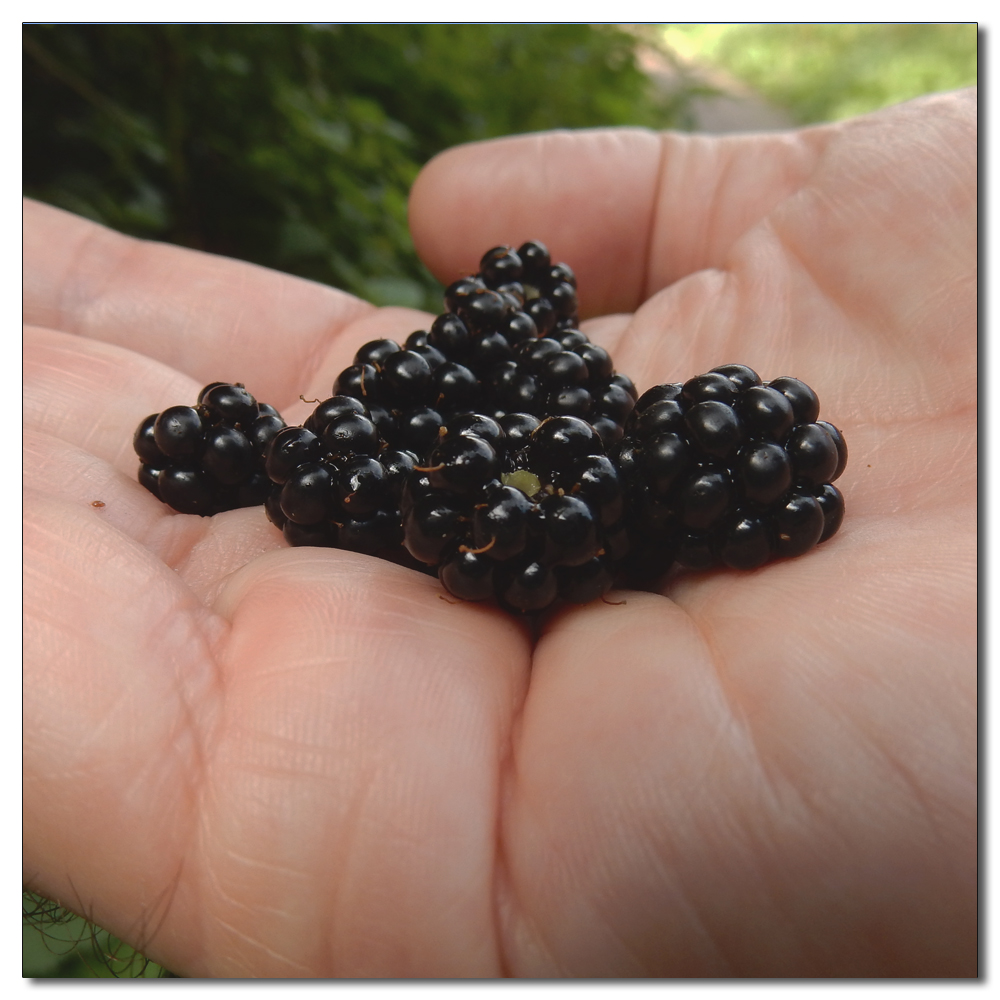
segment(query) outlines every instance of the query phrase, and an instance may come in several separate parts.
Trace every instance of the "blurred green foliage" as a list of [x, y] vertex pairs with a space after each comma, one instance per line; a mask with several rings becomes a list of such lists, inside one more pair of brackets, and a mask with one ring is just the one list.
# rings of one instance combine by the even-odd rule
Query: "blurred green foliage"
[[978, 29], [976, 23], [810, 24], [697, 24], [665, 26], [664, 41], [685, 57], [720, 67], [776, 105], [787, 110], [800, 125], [842, 119], [930, 93], [975, 85], [977, 78]]
[[237, 257], [342, 287], [376, 302], [440, 308], [440, 288], [418, 260], [409, 239], [406, 215], [407, 192], [422, 163], [444, 148], [470, 140], [543, 129], [625, 124], [665, 127], [677, 120], [684, 94], [658, 95], [636, 64], [637, 36], [612, 26], [436, 24], [372, 25], [25, 25], [24, 29], [24, 193], [130, 233]]

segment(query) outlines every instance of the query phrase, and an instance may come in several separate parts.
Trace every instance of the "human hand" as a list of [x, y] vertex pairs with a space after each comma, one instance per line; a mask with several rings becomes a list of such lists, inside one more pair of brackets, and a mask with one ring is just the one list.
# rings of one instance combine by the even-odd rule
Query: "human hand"
[[333, 290], [232, 261], [129, 240], [37, 203], [25, 203], [24, 858], [27, 885], [85, 914], [179, 974], [194, 976], [422, 977], [967, 976], [976, 975], [976, 104], [973, 91], [918, 101], [864, 119], [787, 134], [720, 139], [623, 131], [531, 136], [455, 149], [429, 164], [413, 189], [412, 226], [418, 250], [444, 281], [471, 270], [488, 245], [540, 238], [578, 273], [587, 332], [642, 389], [736, 360], [770, 378], [794, 374], [817, 389], [824, 417], [843, 429], [852, 457], [840, 482], [848, 509], [840, 533], [799, 560], [668, 578], [659, 593], [629, 592], [549, 616], [535, 645], [524, 624], [489, 606], [445, 602], [434, 579], [390, 563], [335, 549], [290, 549], [257, 508], [202, 518], [171, 513], [136, 483], [131, 433], [146, 414], [192, 399], [207, 381], [238, 380], [296, 424], [363, 342], [424, 327], [425, 315], [370, 307]]

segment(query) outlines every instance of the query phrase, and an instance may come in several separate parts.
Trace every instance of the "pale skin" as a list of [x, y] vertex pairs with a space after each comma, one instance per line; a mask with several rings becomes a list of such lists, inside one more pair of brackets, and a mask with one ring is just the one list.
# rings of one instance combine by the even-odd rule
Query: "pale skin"
[[578, 273], [586, 330], [643, 389], [733, 361], [809, 382], [849, 445], [843, 529], [808, 555], [752, 571], [669, 576], [656, 593], [614, 590], [607, 600], [549, 615], [538, 633], [492, 606], [445, 601], [436, 579], [382, 560], [330, 549], [289, 548], [258, 507], [203, 518], [172, 513], [137, 484], [131, 433], [146, 414], [193, 399], [207, 381], [238, 380], [297, 424], [363, 342], [427, 327], [426, 314], [372, 307], [338, 291], [230, 260], [131, 240], [39, 203], [25, 203], [24, 858], [26, 885], [93, 919], [180, 975], [224, 977], [486, 977], [975, 976], [977, 968], [976, 689], [977, 629], [977, 110], [973, 91], [917, 101], [864, 119], [792, 133], [725, 138], [613, 131], [513, 138], [451, 150], [427, 166], [412, 191], [411, 222], [417, 249], [443, 282], [474, 270], [487, 247], [538, 237]]

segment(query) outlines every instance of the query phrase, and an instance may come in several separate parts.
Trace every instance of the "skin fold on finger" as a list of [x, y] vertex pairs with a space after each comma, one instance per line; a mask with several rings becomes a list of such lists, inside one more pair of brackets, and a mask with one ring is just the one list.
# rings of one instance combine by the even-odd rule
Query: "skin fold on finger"
[[347, 325], [375, 308], [338, 290], [250, 264], [182, 248], [132, 239], [66, 212], [26, 199], [24, 203], [24, 322], [130, 348], [183, 372], [201, 385], [213, 380], [242, 382], [279, 407], [302, 392], [304, 378], [326, 358], [330, 342]]
[[64, 440], [106, 461], [124, 474], [134, 476], [139, 463], [131, 442], [138, 425], [147, 416], [171, 405], [194, 405], [202, 385], [168, 367], [125, 348], [79, 337], [60, 331], [28, 326], [24, 330], [24, 353], [23, 402], [25, 426]]
[[[623, 593], [625, 606], [594, 605], [555, 618], [537, 648], [530, 692], [517, 730], [509, 805], [504, 818], [504, 925], [514, 974], [527, 976], [971, 975], [975, 969], [975, 631], [965, 582], [975, 546], [973, 532], [960, 546], [922, 531], [923, 567], [912, 575], [898, 554], [908, 541], [881, 528], [855, 543], [867, 558], [827, 548], [802, 561], [775, 565], [753, 574], [722, 573], [673, 592], [680, 605], [654, 595]], [[950, 637], [956, 627], [970, 638], [957, 658]]]
[[169, 568], [90, 509], [61, 498], [37, 496], [24, 506], [24, 797], [23, 834], [25, 875], [28, 886], [84, 915], [140, 948], [151, 942], [170, 908], [195, 822], [200, 773], [221, 706], [215, 652], [230, 626], [193, 597]]
[[[509, 725], [526, 686], [529, 649], [524, 630], [505, 616], [480, 607], [443, 603], [436, 582], [385, 563], [348, 553], [301, 550], [266, 555], [232, 579], [215, 605], [232, 623], [233, 638], [222, 661], [228, 719], [207, 777], [199, 849], [205, 916], [201, 923], [205, 971], [213, 975], [454, 976], [496, 975], [499, 969], [491, 897], [499, 767], [508, 742]], [[264, 620], [283, 622], [280, 630], [261, 627]]]
[[[212, 612], [190, 594], [175, 575], [86, 511], [58, 499], [39, 499], [25, 525], [30, 571], [26, 580], [26, 660], [32, 673], [25, 708], [25, 868], [30, 885], [91, 918], [178, 973], [216, 976], [494, 976], [499, 969], [491, 890], [497, 819], [497, 778], [527, 680], [528, 638], [523, 628], [495, 611], [441, 602], [436, 582], [375, 559], [323, 550], [286, 550], [263, 556], [232, 577]], [[48, 615], [42, 593], [59, 594], [61, 614]]]

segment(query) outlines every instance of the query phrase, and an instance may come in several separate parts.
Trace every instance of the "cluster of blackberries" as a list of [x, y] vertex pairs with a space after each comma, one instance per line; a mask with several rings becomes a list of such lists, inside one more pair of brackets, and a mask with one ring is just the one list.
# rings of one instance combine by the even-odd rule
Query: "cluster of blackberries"
[[270, 442], [285, 425], [278, 411], [268, 404], [258, 403], [243, 385], [216, 382], [203, 387], [194, 406], [177, 405], [150, 415], [141, 422], [134, 435], [133, 446], [140, 459], [138, 481], [163, 502], [182, 513], [209, 515], [226, 510], [263, 504], [272, 486], [264, 471], [264, 458]]
[[844, 513], [843, 496], [832, 483], [844, 471], [848, 452], [841, 432], [829, 422], [819, 420], [819, 402], [813, 390], [796, 378], [782, 377], [765, 384], [748, 366], [729, 364], [680, 384], [657, 385], [639, 398], [618, 449], [617, 464], [626, 483], [630, 530], [645, 543], [631, 556], [631, 570], [638, 575], [655, 576], [673, 561], [690, 568], [706, 569], [721, 563], [737, 569], [754, 569], [776, 557], [798, 556], [836, 533]]
[[576, 279], [567, 264], [553, 263], [544, 245], [531, 241], [518, 248], [496, 247], [483, 256], [478, 273], [455, 282], [444, 292], [447, 311], [400, 343], [385, 338], [364, 345], [301, 427], [286, 427], [272, 407], [257, 403], [242, 386], [214, 383], [203, 390], [195, 407], [172, 407], [143, 421], [135, 435], [140, 482], [177, 511], [202, 514], [259, 503], [290, 544], [332, 546], [393, 559], [436, 574], [450, 594], [465, 600], [492, 599], [518, 613], [544, 610], [558, 599], [581, 604], [602, 596], [614, 582], [640, 583], [662, 576], [673, 563], [702, 570], [719, 564], [741, 569], [755, 568], [773, 558], [799, 555], [836, 532], [843, 516], [843, 497], [833, 484], [848, 459], [843, 437], [833, 425], [819, 419], [819, 403], [809, 386], [791, 377], [765, 383], [746, 365], [725, 365], [683, 383], [656, 386], [639, 397], [629, 377], [615, 373], [610, 356], [578, 330]]

